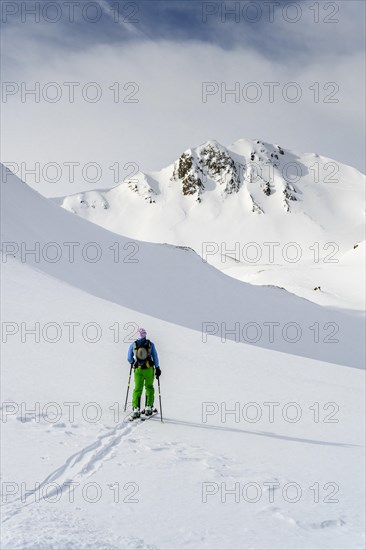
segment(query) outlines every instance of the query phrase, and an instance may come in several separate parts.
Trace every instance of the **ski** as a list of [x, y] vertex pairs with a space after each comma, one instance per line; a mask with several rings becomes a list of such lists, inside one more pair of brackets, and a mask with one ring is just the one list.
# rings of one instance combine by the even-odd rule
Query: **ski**
[[145, 421], [159, 413], [157, 409], [154, 409], [151, 415], [145, 415], [143, 410], [141, 413], [141, 417], [140, 418], [141, 422]]
[[136, 417], [134, 418], [131, 414], [128, 418], [128, 422], [133, 422], [137, 420], [141, 420], [139, 421], [142, 422], [148, 420], [149, 418], [158, 414], [158, 410], [155, 408], [153, 410], [151, 415], [145, 415], [145, 410], [142, 410], [140, 414], [140, 417]]

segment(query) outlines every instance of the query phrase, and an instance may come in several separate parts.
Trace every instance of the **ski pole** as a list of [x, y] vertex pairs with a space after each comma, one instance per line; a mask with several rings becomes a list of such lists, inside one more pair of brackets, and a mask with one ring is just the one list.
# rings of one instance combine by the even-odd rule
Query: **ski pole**
[[124, 411], [126, 411], [127, 405], [128, 397], [130, 386], [131, 376], [133, 365], [134, 364], [131, 364], [130, 369], [128, 382], [126, 398], [125, 402]]
[[160, 410], [161, 422], [163, 422], [162, 409], [161, 399], [160, 382], [160, 377], [158, 377], [158, 390], [159, 398]]

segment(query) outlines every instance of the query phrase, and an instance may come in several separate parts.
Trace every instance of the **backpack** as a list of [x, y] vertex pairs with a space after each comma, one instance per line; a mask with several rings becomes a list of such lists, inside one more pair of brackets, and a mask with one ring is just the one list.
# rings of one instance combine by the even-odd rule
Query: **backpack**
[[146, 340], [142, 342], [136, 340], [134, 344], [134, 351], [136, 359], [135, 365], [141, 368], [148, 368], [154, 365], [153, 360], [151, 354], [151, 344], [150, 340]]

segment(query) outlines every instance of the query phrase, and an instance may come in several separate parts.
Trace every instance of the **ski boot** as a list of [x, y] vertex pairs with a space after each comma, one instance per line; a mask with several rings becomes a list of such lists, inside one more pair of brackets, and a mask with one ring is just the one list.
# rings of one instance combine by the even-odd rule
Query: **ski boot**
[[130, 417], [131, 420], [134, 420], [140, 418], [141, 415], [140, 410], [139, 408], [135, 408], [132, 413]]

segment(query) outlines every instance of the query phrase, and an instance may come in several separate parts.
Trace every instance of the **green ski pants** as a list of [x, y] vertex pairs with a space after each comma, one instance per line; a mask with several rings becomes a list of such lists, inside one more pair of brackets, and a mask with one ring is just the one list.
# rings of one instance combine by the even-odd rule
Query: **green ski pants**
[[153, 406], [154, 402], [154, 381], [155, 369], [152, 367], [143, 369], [136, 368], [134, 372], [134, 389], [132, 399], [132, 404], [133, 408], [140, 407], [140, 401], [144, 386], [145, 384], [146, 402], [146, 406]]

